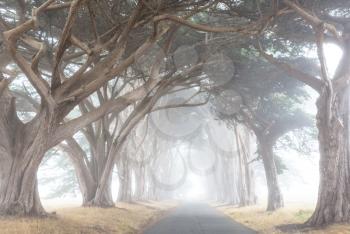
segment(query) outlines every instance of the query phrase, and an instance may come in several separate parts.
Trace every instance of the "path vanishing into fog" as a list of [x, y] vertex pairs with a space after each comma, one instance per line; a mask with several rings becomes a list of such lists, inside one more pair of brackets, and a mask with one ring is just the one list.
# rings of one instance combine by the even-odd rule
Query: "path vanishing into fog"
[[253, 234], [258, 233], [253, 230], [246, 227], [245, 226], [234, 221], [219, 211], [212, 207], [206, 204], [194, 203], [196, 204], [184, 204], [180, 206], [171, 212], [144, 232], [144, 234]]

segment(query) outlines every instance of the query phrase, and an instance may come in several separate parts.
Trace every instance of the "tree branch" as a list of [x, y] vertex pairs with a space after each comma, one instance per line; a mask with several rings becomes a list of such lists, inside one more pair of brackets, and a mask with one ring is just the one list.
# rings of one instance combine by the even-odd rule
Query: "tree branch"
[[275, 65], [283, 70], [289, 75], [293, 77], [307, 85], [314, 89], [316, 91], [320, 93], [324, 84], [321, 80], [315, 77], [301, 71], [295, 68], [289, 64], [284, 62], [279, 61], [271, 55], [267, 54], [263, 49], [259, 41], [258, 43], [258, 48], [257, 48], [260, 53], [266, 60]]
[[17, 52], [17, 42], [24, 33], [37, 27], [37, 15], [41, 12], [45, 10], [55, 0], [48, 0], [36, 10], [33, 11], [32, 19], [29, 20], [21, 24], [14, 28], [4, 32], [4, 40], [14, 60], [24, 73], [43, 99], [49, 106], [51, 108], [55, 108], [55, 101], [51, 95], [50, 92], [48, 83], [43, 79], [37, 71], [37, 66], [40, 58], [45, 50], [45, 46], [41, 43], [29, 38], [30, 37], [24, 37], [26, 42], [30, 44], [34, 48], [39, 50], [32, 61], [32, 65], [28, 63], [24, 57]]
[[1, 97], [3, 93], [7, 88], [9, 84], [8, 80], [6, 79], [0, 79], [0, 97]]
[[71, 30], [73, 26], [75, 19], [75, 17], [78, 12], [78, 8], [82, 2], [83, 0], [75, 0], [71, 3], [69, 13], [59, 42], [58, 47], [55, 58], [55, 63], [53, 67], [53, 72], [51, 82], [51, 89], [52, 91], [56, 89], [61, 83], [60, 75], [58, 71], [58, 68], [66, 48], [67, 48], [67, 43], [71, 42], [70, 37], [71, 39]]
[[200, 31], [209, 32], [222, 33], [229, 32], [233, 33], [252, 34], [258, 34], [261, 30], [262, 24], [256, 23], [257, 22], [251, 23], [250, 23], [242, 27], [218, 27], [199, 24], [196, 24], [176, 16], [172, 15], [164, 14], [166, 15], [160, 15], [155, 17], [153, 20], [155, 22], [166, 20], [169, 20], [177, 23], [194, 29]]
[[331, 24], [325, 23], [320, 19], [316, 16], [308, 12], [295, 3], [289, 0], [283, 0], [284, 3], [291, 8], [297, 13], [305, 20], [311, 24], [312, 26], [317, 27], [323, 24], [324, 24], [324, 28], [334, 35], [334, 36], [337, 40], [342, 41], [340, 36], [335, 26]]
[[110, 100], [106, 102], [99, 107], [90, 112], [59, 126], [57, 130], [54, 134], [50, 143], [51, 147], [56, 145], [68, 137], [71, 136], [85, 126], [99, 119], [106, 114], [113, 112], [119, 112], [123, 110], [131, 104], [147, 96], [150, 90], [154, 88], [158, 83], [160, 81], [149, 79], [145, 84], [138, 88], [134, 90], [129, 92], [122, 96], [115, 99]]

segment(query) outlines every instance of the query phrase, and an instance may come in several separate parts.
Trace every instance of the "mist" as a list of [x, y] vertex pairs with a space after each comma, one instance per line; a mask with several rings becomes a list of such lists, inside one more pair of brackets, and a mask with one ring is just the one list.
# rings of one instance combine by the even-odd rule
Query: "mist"
[[327, 1], [263, 0], [231, 1], [209, 0], [184, 1], [156, 0], [125, 1], [105, 0], [58, 0], [18, 1], [2, 0], [0, 7], [0, 233], [142, 233], [146, 234], [235, 233], [350, 233], [349, 143], [350, 89], [350, 2], [345, 0]]

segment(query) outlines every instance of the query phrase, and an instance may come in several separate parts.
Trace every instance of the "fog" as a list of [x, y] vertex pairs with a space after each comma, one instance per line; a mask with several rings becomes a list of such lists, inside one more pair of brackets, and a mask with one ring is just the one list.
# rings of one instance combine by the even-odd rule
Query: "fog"
[[[161, 139], [165, 139], [164, 142], [169, 149], [162, 151], [156, 166], [152, 166], [154, 171], [153, 179], [157, 180], [156, 185], [160, 192], [164, 194], [164, 199], [174, 199], [180, 201], [205, 201], [210, 202], [217, 201], [218, 195], [214, 192], [217, 188], [213, 187], [210, 181], [215, 180], [215, 172], [222, 170], [218, 162], [218, 157], [228, 157], [237, 158], [237, 147], [234, 130], [222, 120], [218, 119], [213, 108], [233, 115], [236, 111], [231, 103], [228, 109], [215, 99], [213, 102], [196, 107], [183, 107], [157, 111], [151, 114], [147, 121], [147, 127], [153, 128], [152, 134], [156, 134]], [[298, 133], [292, 131], [284, 135], [275, 147], [275, 153], [283, 164], [283, 169], [278, 172], [279, 182], [286, 203], [302, 203], [314, 205], [317, 200], [317, 195], [319, 180], [318, 165], [319, 159], [317, 138], [308, 139], [308, 147], [307, 152], [286, 146], [282, 142], [285, 137], [292, 139], [292, 145], [302, 144], [304, 139], [298, 139]], [[77, 178], [73, 172], [74, 168], [65, 153], [58, 150], [54, 155], [50, 154], [42, 164], [38, 172], [40, 194], [47, 204], [60, 202], [62, 204], [67, 203], [81, 204], [82, 198]], [[248, 162], [253, 172], [252, 176], [257, 204], [265, 206], [268, 192], [263, 164], [261, 160], [255, 160], [258, 156], [256, 139], [253, 132], [249, 132], [248, 137], [250, 142], [249, 151], [252, 162]], [[192, 97], [198, 90], [186, 90], [167, 95], [159, 100], [157, 106], [161, 107], [167, 104], [175, 104]], [[341, 50], [335, 44], [327, 44], [325, 48], [330, 73], [334, 74], [342, 54]], [[196, 59], [196, 51], [187, 46], [179, 48], [175, 54], [175, 63], [179, 66], [193, 63]], [[209, 67], [205, 72], [219, 76], [220, 82], [229, 82], [233, 67], [229, 64], [218, 67]], [[310, 97], [302, 103], [302, 107], [307, 113], [314, 115], [316, 111], [315, 103], [317, 95], [312, 89], [306, 89]], [[112, 191], [113, 199], [118, 200], [118, 192], [121, 188], [118, 176], [118, 169], [115, 167], [113, 174]], [[131, 193], [136, 194], [137, 175], [132, 173], [131, 184]], [[305, 53], [312, 58], [317, 56], [315, 50], [310, 49]], [[144, 129], [134, 134], [148, 134]], [[89, 149], [88, 144], [85, 139], [83, 148]], [[57, 169], [57, 164], [64, 164], [64, 168]], [[144, 63], [143, 57], [138, 60], [140, 64]], [[218, 151], [223, 152], [227, 156], [219, 155]], [[77, 134], [76, 138], [83, 138], [81, 134]], [[77, 112], [72, 112], [71, 117], [75, 116]], [[130, 159], [134, 160], [137, 156], [133, 155]], [[160, 50], [153, 47], [151, 51]], [[67, 167], [70, 172], [67, 176]], [[150, 159], [145, 163], [151, 163]], [[234, 164], [234, 160], [228, 163]], [[59, 189], [64, 191], [58, 192]]]
[[[235, 229], [242, 233], [297, 233], [319, 228], [327, 232], [350, 231], [348, 223], [350, 219], [350, 158], [350, 2], [346, 0], [327, 1], [265, 0], [228, 1], [214, 0], [179, 1], [163, 0], [118, 1], [114, 0], [16, 0], [1, 0], [0, 5], [0, 230], [9, 233], [54, 233], [57, 226], [63, 234], [79, 233], [142, 233], [146, 234], [201, 233], [232, 233]], [[16, 226], [22, 220], [23, 226]]]
[[[182, 201], [203, 201], [212, 202], [216, 200], [215, 192], [216, 188], [208, 182], [214, 179], [215, 170], [221, 170], [218, 161], [218, 157], [229, 157], [230, 163], [234, 164], [234, 160], [237, 156], [234, 131], [218, 120], [211, 116], [209, 105], [200, 107], [201, 118], [192, 120], [187, 118], [181, 120], [177, 119], [173, 120], [166, 117], [160, 125], [156, 127], [161, 139], [166, 137], [166, 147], [170, 148], [160, 155], [159, 161], [153, 167], [155, 178], [158, 182], [157, 186], [160, 191], [167, 194], [164, 198]], [[290, 203], [305, 203], [312, 204], [316, 203], [319, 177], [318, 170], [318, 161], [319, 161], [317, 140], [313, 139], [310, 143], [310, 153], [300, 152], [292, 148], [286, 149], [281, 142], [276, 147], [275, 153], [282, 160], [284, 168], [278, 175], [285, 202]], [[67, 170], [73, 171], [74, 169], [67, 156], [61, 152], [56, 152], [56, 156], [49, 156], [38, 172], [39, 186], [39, 191], [43, 199], [55, 202], [59, 200], [80, 204], [82, 199], [77, 180], [73, 172], [67, 177]], [[258, 204], [265, 204], [267, 199], [267, 190], [265, 173], [261, 159], [248, 164], [254, 172], [252, 178], [255, 182], [254, 188]], [[113, 177], [112, 188], [113, 198], [117, 199], [120, 187], [117, 168], [115, 168]], [[253, 134], [249, 132], [250, 144], [249, 150], [252, 154], [252, 160], [258, 156], [256, 142]], [[63, 185], [70, 186], [67, 191], [56, 197], [51, 196]], [[53, 170], [63, 158], [67, 167]], [[136, 181], [136, 175], [132, 174], [132, 193], [135, 193]], [[293, 138], [295, 144], [300, 144], [294, 133], [290, 132], [287, 136]], [[178, 140], [179, 136], [190, 136], [190, 139]], [[225, 156], [219, 156], [218, 151], [224, 152]], [[188, 112], [197, 111], [188, 109]], [[133, 161], [134, 156], [130, 156]]]

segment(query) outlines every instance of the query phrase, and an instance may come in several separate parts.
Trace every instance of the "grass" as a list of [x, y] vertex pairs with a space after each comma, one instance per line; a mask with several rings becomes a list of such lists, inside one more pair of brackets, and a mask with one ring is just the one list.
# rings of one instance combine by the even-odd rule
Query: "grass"
[[[222, 211], [229, 216], [238, 222], [255, 230], [260, 233], [267, 234], [278, 234], [287, 233], [281, 231], [275, 227], [280, 225], [295, 224], [299, 224], [303, 223], [312, 215], [313, 209], [312, 205], [299, 204], [287, 204], [286, 207], [279, 210], [275, 212], [265, 212], [265, 208], [262, 206], [256, 206], [239, 208], [230, 206], [219, 206], [218, 209]], [[350, 233], [350, 225], [336, 224], [338, 225], [333, 225], [317, 230], [312, 230], [292, 231], [288, 233], [298, 234], [296, 233], [321, 234], [346, 234]]]
[[108, 234], [129, 234], [138, 233], [147, 223], [151, 222], [158, 217], [168, 209], [174, 206], [170, 203], [162, 203], [148, 202], [146, 203], [136, 203], [132, 204], [120, 203], [114, 208], [102, 209], [104, 208], [84, 208], [80, 207], [60, 208], [56, 210], [57, 214], [53, 217], [41, 219], [33, 218], [0, 218], [0, 233], [9, 234]]

